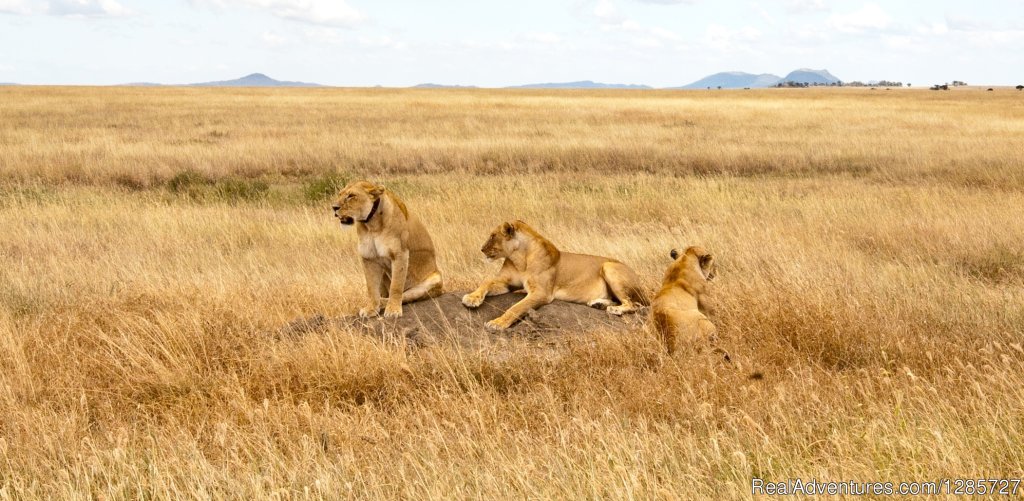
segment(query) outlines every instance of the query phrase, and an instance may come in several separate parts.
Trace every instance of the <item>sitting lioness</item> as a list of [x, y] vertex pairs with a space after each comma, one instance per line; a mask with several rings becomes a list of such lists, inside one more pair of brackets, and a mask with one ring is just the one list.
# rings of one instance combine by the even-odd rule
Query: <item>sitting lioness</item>
[[436, 264], [434, 246], [426, 228], [398, 197], [384, 187], [365, 181], [355, 181], [341, 190], [332, 207], [335, 215], [343, 225], [355, 225], [359, 238], [358, 250], [362, 260], [368, 295], [366, 305], [358, 311], [361, 318], [379, 315], [382, 293], [387, 295], [384, 317], [399, 317], [403, 314], [402, 304], [439, 295], [442, 290], [442, 278]]
[[552, 243], [522, 221], [501, 224], [493, 231], [481, 250], [489, 259], [505, 258], [498, 276], [485, 281], [478, 289], [462, 297], [463, 305], [475, 309], [489, 296], [504, 294], [514, 289], [524, 288], [528, 295], [497, 318], [486, 323], [487, 329], [505, 330], [529, 311], [557, 299], [599, 307], [607, 307], [608, 312], [619, 315], [637, 310], [637, 304], [647, 304], [647, 298], [639, 286], [639, 280], [634, 271], [624, 264], [613, 259], [595, 256], [560, 252]]
[[652, 324], [670, 353], [674, 353], [681, 343], [709, 343], [715, 340], [716, 328], [703, 312], [705, 305], [702, 299], [707, 291], [707, 283], [716, 275], [716, 267], [713, 256], [700, 247], [692, 246], [683, 251], [674, 249], [669, 253], [674, 261], [669, 267], [665, 275], [662, 287], [651, 303]]

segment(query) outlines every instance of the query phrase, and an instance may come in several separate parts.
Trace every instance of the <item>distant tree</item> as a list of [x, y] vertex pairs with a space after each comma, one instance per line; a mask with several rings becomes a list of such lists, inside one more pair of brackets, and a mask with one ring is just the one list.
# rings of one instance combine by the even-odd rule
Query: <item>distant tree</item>
[[1020, 91], [1024, 90], [1024, 85], [1017, 85], [1015, 88], [1019, 91]]
[[894, 81], [882, 80], [877, 82], [877, 85], [883, 87], [901, 87], [903, 86], [902, 82]]

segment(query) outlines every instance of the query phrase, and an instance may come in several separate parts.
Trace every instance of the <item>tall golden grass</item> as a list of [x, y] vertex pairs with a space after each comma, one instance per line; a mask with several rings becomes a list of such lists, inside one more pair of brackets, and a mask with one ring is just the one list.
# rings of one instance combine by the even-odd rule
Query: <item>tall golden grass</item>
[[[1024, 214], [1023, 100], [1013, 92], [820, 90], [724, 92], [601, 92], [0, 88], [0, 498], [633, 498], [747, 498], [752, 478], [887, 481], [1024, 476]], [[433, 235], [449, 290], [468, 289], [493, 268], [477, 251], [488, 231], [499, 221], [521, 217], [564, 249], [615, 256], [633, 266], [653, 290], [674, 247], [698, 243], [714, 252], [721, 268], [714, 290], [714, 321], [742, 371], [690, 354], [669, 358], [648, 332], [619, 336], [596, 332], [541, 354], [527, 340], [510, 339], [501, 356], [443, 346], [415, 350], [341, 330], [280, 339], [270, 333], [298, 316], [351, 314], [362, 292], [353, 232], [340, 230], [323, 195], [354, 176], [383, 180], [425, 220]]]
[[1024, 98], [1014, 90], [986, 93], [978, 89], [938, 92], [909, 90], [807, 89], [709, 92], [531, 91], [336, 89], [307, 89], [300, 92], [275, 89], [112, 88], [0, 87], [0, 173], [19, 180], [148, 186], [165, 182], [182, 171], [193, 170], [215, 178], [264, 176], [301, 177], [338, 170], [380, 174], [437, 173], [635, 172], [739, 176], [844, 174], [882, 180], [941, 179], [986, 186], [1024, 186], [1024, 160], [1014, 145], [1024, 133]]

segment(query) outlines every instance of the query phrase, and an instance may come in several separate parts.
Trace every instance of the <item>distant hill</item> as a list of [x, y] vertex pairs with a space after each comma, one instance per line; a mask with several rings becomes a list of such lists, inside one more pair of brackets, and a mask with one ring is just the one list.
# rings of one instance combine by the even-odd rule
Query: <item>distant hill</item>
[[125, 86], [147, 87], [170, 86], [214, 87], [322, 87], [322, 84], [290, 81], [282, 81], [276, 80], [262, 73], [255, 73], [233, 80], [205, 82], [186, 84], [165, 84], [150, 82], [137, 82], [122, 84], [118, 85]]
[[414, 86], [413, 88], [426, 89], [440, 89], [444, 88], [459, 89], [472, 89], [479, 88], [476, 86], [452, 85], [429, 83], [423, 83]]
[[705, 89], [709, 87], [713, 89], [720, 87], [724, 89], [770, 87], [775, 85], [783, 79], [773, 74], [753, 74], [735, 71], [718, 73], [705, 77], [690, 84], [675, 89]]
[[16, 86], [21, 84], [13, 83], [0, 83], [0, 86]]
[[803, 68], [791, 72], [785, 76], [782, 80], [791, 82], [816, 84], [830, 84], [839, 82], [840, 80], [825, 69], [819, 70], [815, 70]]
[[187, 84], [187, 86], [208, 87], [320, 87], [323, 85], [313, 83], [286, 81], [279, 81], [261, 73], [254, 73], [238, 79], [232, 80]]
[[624, 84], [612, 84], [595, 82], [589, 81], [583, 81], [556, 83], [539, 83], [505, 87], [515, 89], [634, 89], [638, 90], [649, 89], [653, 88], [646, 85]]
[[719, 87], [724, 89], [772, 87], [782, 82], [789, 82], [817, 84], [831, 84], [841, 81], [825, 69], [817, 70], [803, 68], [790, 72], [784, 77], [779, 77], [773, 74], [754, 74], [738, 71], [717, 73], [703, 78], [692, 83], [675, 89], [703, 89], [710, 88], [715, 89]]

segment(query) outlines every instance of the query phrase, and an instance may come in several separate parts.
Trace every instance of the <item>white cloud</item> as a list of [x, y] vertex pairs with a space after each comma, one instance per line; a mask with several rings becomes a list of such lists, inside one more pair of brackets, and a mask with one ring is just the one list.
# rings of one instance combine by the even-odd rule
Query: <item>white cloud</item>
[[825, 4], [823, 0], [786, 0], [786, 10], [791, 13], [805, 13], [826, 11], [830, 8]]
[[295, 45], [317, 46], [356, 47], [369, 50], [386, 49], [403, 50], [408, 47], [407, 43], [385, 35], [375, 36], [366, 35], [354, 36], [350, 33], [328, 27], [316, 26], [309, 26], [296, 33], [295, 39], [290, 41], [296, 42]]
[[882, 38], [883, 43], [889, 48], [898, 51], [910, 52], [926, 54], [933, 48], [920, 37], [911, 35], [884, 35]]
[[686, 4], [693, 4], [696, 0], [636, 0], [642, 3], [657, 4], [665, 5]]
[[129, 13], [127, 9], [115, 0], [50, 0], [48, 6], [49, 10], [48, 13], [53, 15], [70, 16], [100, 17], [105, 16], [123, 16]]
[[707, 45], [711, 47], [726, 51], [737, 50], [743, 48], [759, 39], [761, 35], [760, 31], [752, 27], [744, 27], [735, 29], [717, 24], [710, 24], [707, 28], [705, 33], [704, 40]]
[[359, 46], [368, 49], [396, 49], [400, 50], [406, 48], [405, 43], [393, 39], [387, 36], [362, 36], [355, 39]]
[[0, 12], [24, 15], [32, 15], [39, 14], [69, 17], [117, 17], [129, 15], [130, 11], [116, 0], [51, 0], [47, 1], [37, 0], [0, 0]]
[[994, 30], [992, 31], [978, 31], [966, 32], [963, 34], [965, 44], [971, 47], [979, 49], [997, 49], [1016, 50], [1024, 41], [1024, 30]]
[[950, 30], [965, 31], [994, 31], [994, 27], [990, 23], [981, 21], [974, 19], [958, 16], [952, 16], [946, 15], [945, 24]]
[[747, 7], [757, 13], [762, 20], [769, 25], [774, 26], [776, 22], [775, 18], [756, 2], [749, 2]]
[[31, 14], [33, 9], [30, 7], [29, 3], [23, 0], [0, 0], [0, 13], [20, 14], [23, 15]]
[[843, 14], [834, 14], [829, 17], [827, 21], [828, 26], [842, 33], [861, 33], [869, 31], [880, 31], [886, 29], [892, 23], [892, 19], [885, 10], [876, 4], [871, 3], [863, 6], [861, 9]]
[[931, 23], [923, 24], [917, 28], [917, 33], [924, 35], [944, 35], [949, 33], [950, 31], [948, 24], [944, 22], [935, 22]]
[[192, 0], [193, 5], [212, 5], [220, 7], [244, 6], [250, 8], [264, 10], [279, 18], [320, 25], [350, 28], [363, 23], [367, 19], [364, 13], [348, 5], [345, 0]]
[[269, 32], [265, 32], [261, 35], [261, 39], [264, 45], [271, 48], [277, 48], [285, 46], [288, 42], [287, 38], [277, 33], [267, 31]]
[[637, 48], [656, 48], [663, 47], [666, 42], [677, 42], [681, 40], [680, 36], [671, 30], [657, 26], [646, 26], [632, 19], [625, 17], [611, 0], [598, 0], [587, 4], [588, 13], [591, 18], [596, 20], [600, 29], [606, 32], [616, 32], [624, 34], [630, 37], [628, 43]]
[[661, 40], [659, 40], [653, 37], [638, 37], [630, 40], [631, 45], [639, 49], [655, 49], [665, 47]]
[[598, 0], [594, 6], [592, 12], [595, 17], [604, 22], [611, 23], [620, 23], [623, 21], [623, 17], [616, 6], [609, 0]]
[[526, 41], [550, 45], [554, 45], [562, 42], [562, 38], [556, 34], [548, 32], [529, 32], [531, 33], [526, 33], [521, 37]]
[[653, 27], [648, 29], [649, 33], [654, 36], [662, 39], [674, 41], [680, 41], [681, 37], [673, 31], [660, 27]]
[[316, 43], [328, 45], [344, 45], [344, 37], [335, 29], [316, 26], [310, 26], [303, 29], [303, 36], [308, 40]]

